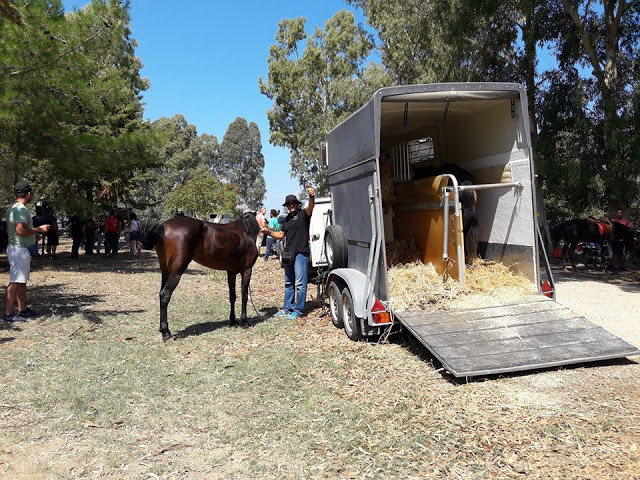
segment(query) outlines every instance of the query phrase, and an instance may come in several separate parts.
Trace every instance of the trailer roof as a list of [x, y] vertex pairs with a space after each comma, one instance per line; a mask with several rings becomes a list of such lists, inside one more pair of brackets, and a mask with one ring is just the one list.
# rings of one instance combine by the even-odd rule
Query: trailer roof
[[430, 102], [466, 102], [520, 98], [521, 103], [526, 107], [526, 98], [524, 89], [521, 85], [513, 83], [449, 83], [445, 84], [429, 84], [387, 87], [381, 89], [374, 93], [368, 102], [344, 121], [334, 128], [328, 135], [328, 153], [329, 159], [328, 172], [330, 176], [351, 167], [379, 156], [380, 146], [381, 103]]

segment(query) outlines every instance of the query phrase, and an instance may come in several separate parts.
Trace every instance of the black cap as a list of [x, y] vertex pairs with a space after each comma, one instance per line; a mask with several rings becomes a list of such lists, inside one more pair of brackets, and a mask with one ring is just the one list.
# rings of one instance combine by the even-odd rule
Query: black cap
[[16, 183], [14, 187], [14, 192], [17, 194], [25, 194], [33, 191], [32, 190], [31, 186], [25, 181], [21, 181], [17, 183]]
[[296, 195], [290, 194], [292, 195], [287, 195], [285, 201], [285, 202], [281, 205], [285, 207], [289, 204], [294, 203], [298, 204], [302, 203], [298, 200]]

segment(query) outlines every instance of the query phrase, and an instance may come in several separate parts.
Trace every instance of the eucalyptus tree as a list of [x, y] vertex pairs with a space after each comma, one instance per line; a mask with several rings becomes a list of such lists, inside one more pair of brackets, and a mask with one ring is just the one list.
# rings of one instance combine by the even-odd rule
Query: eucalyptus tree
[[267, 80], [259, 79], [260, 91], [274, 102], [267, 113], [270, 126], [270, 142], [275, 145], [290, 149], [290, 175], [297, 179], [301, 187], [310, 182], [317, 186], [320, 192], [327, 191], [326, 179], [317, 162], [319, 146], [331, 129], [362, 105], [376, 89], [389, 83], [390, 77], [378, 66], [367, 62], [374, 45], [373, 37], [361, 26], [356, 24], [352, 12], [340, 11], [325, 23], [324, 30], [317, 27], [309, 37], [305, 31], [306, 18], [284, 19], [279, 24], [275, 44], [270, 47]]
[[173, 209], [166, 210], [165, 202], [171, 192], [180, 185], [184, 184], [193, 177], [195, 170], [205, 170], [223, 180], [227, 178], [221, 175], [222, 169], [220, 164], [219, 145], [216, 137], [207, 133], [199, 135], [195, 126], [188, 123], [184, 116], [177, 114], [170, 118], [161, 118], [153, 122], [152, 126], [158, 138], [157, 143], [159, 162], [158, 166], [145, 170], [138, 175], [138, 188], [132, 193], [133, 203], [149, 210], [150, 215], [156, 217], [163, 217], [170, 213]]
[[266, 185], [263, 175], [265, 161], [262, 152], [261, 137], [258, 126], [253, 122], [249, 123], [243, 118], [237, 117], [228, 127], [219, 148], [220, 160], [220, 174], [226, 176], [227, 181], [236, 189], [238, 200], [238, 208], [243, 209], [256, 209], [263, 201], [266, 191]]
[[600, 175], [602, 179], [604, 195], [611, 211], [621, 207], [625, 208], [640, 201], [640, 132], [639, 127], [640, 87], [640, 0], [603, 0], [599, 1], [575, 0], [560, 0], [564, 8], [565, 18], [571, 26], [571, 34], [558, 39], [560, 48], [577, 56], [577, 66], [591, 71], [585, 82], [586, 92], [590, 94], [589, 103], [586, 108], [595, 110], [594, 121], [601, 124], [602, 151]]

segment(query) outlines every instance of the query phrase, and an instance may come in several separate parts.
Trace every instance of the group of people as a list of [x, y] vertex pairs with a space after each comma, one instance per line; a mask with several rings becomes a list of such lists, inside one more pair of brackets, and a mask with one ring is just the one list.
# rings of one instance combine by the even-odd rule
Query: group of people
[[[37, 238], [42, 237], [43, 253], [46, 241], [46, 252], [56, 259], [56, 249], [59, 243], [57, 220], [45, 194], [36, 203], [36, 215], [32, 217], [27, 205], [33, 200], [33, 189], [26, 181], [21, 181], [14, 185], [15, 202], [8, 210], [6, 216], [7, 251], [10, 268], [10, 277], [6, 292], [5, 309], [2, 320], [9, 322], [25, 322], [28, 318], [40, 316], [27, 306], [27, 283], [29, 279], [32, 253], [38, 251]], [[117, 216], [115, 210], [111, 210], [109, 216], [103, 222], [83, 221], [78, 217], [72, 217], [70, 223], [70, 232], [73, 240], [71, 258], [77, 258], [79, 249], [83, 242], [87, 254], [92, 254], [97, 239], [97, 253], [99, 253], [104, 235], [105, 253], [107, 257], [118, 253], [118, 240], [126, 221]], [[134, 213], [130, 213], [126, 223], [129, 229], [130, 251], [133, 256], [138, 255], [141, 250], [140, 236], [141, 224]], [[13, 312], [17, 302], [18, 311]]]
[[71, 258], [78, 258], [79, 248], [84, 248], [86, 255], [93, 255], [94, 251], [99, 255], [104, 244], [105, 257], [116, 256], [119, 250], [119, 239], [123, 232], [129, 233], [129, 251], [132, 257], [138, 256], [142, 249], [140, 241], [140, 234], [141, 224], [134, 212], [129, 213], [127, 219], [113, 208], [107, 217], [96, 220], [92, 218], [86, 221], [77, 216], [70, 217], [70, 230], [72, 241], [72, 247]]

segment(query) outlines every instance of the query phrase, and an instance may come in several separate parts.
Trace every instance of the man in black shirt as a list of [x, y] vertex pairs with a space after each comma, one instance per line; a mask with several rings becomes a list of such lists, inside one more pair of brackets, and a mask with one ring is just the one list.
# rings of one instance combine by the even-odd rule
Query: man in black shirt
[[306, 189], [309, 196], [307, 207], [302, 210], [300, 202], [295, 195], [287, 195], [283, 206], [290, 210], [282, 225], [281, 231], [275, 231], [268, 227], [263, 230], [273, 238], [280, 239], [284, 238], [286, 243], [284, 247], [283, 260], [287, 256], [285, 252], [289, 252], [292, 258], [290, 262], [284, 265], [285, 275], [285, 292], [283, 309], [278, 312], [276, 316], [294, 319], [302, 316], [307, 292], [307, 272], [310, 254], [309, 241], [309, 230], [310, 220], [315, 204], [315, 189], [309, 184]]

